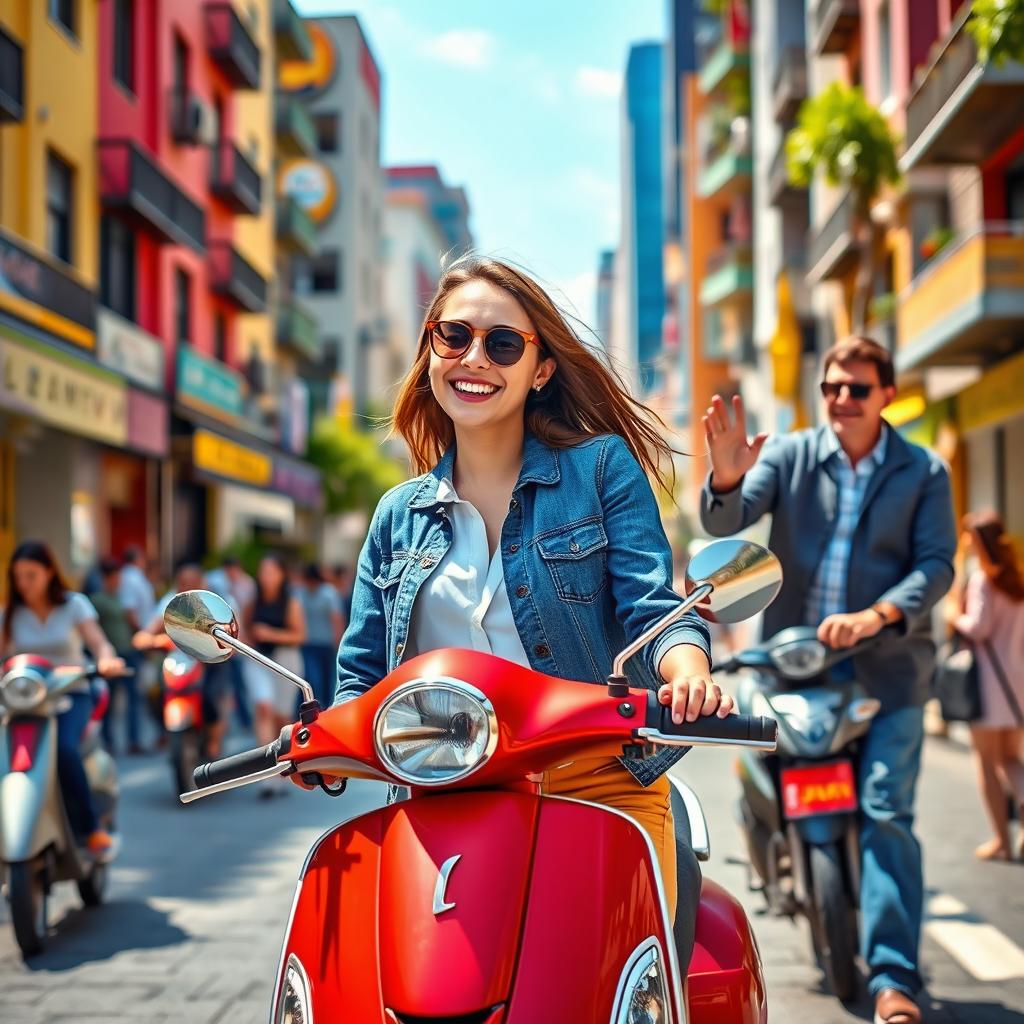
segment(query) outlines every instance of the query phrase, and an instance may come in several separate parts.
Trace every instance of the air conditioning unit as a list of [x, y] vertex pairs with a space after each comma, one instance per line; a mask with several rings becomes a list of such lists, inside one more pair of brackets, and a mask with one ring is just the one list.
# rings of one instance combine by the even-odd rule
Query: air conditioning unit
[[209, 105], [193, 94], [173, 91], [171, 104], [172, 134], [177, 143], [194, 146], [212, 146], [217, 140], [217, 127], [214, 112]]

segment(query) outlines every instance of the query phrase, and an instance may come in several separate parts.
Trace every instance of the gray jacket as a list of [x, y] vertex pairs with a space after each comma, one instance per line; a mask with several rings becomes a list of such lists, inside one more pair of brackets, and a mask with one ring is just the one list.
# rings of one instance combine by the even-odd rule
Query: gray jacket
[[[929, 612], [952, 584], [956, 537], [949, 474], [944, 464], [934, 453], [908, 442], [890, 428], [885, 460], [869, 481], [852, 544], [847, 581], [847, 610], [860, 611], [883, 599], [900, 608], [904, 615], [903, 633], [855, 657], [856, 678], [889, 710], [922, 703], [927, 698], [934, 662]], [[753, 468], [736, 488], [726, 493], [712, 493], [708, 477], [701, 497], [701, 522], [712, 536], [730, 535], [748, 527], [770, 512], [773, 516], [769, 544], [782, 563], [785, 578], [779, 595], [763, 616], [763, 637], [770, 637], [782, 628], [805, 623], [805, 600], [835, 527], [838, 492], [835, 464], [826, 441], [828, 425], [770, 438]]]

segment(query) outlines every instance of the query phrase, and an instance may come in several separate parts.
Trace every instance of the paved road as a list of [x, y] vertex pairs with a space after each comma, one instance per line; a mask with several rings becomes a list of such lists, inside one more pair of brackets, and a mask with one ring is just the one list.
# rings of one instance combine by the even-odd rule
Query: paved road
[[[252, 788], [180, 808], [171, 798], [168, 769], [160, 758], [124, 760], [123, 823], [129, 840], [113, 873], [110, 902], [99, 910], [82, 911], [73, 888], [58, 895], [53, 905], [54, 928], [48, 952], [25, 966], [16, 952], [4, 908], [0, 906], [0, 1021], [24, 1024], [69, 1024], [188, 1021], [192, 1024], [245, 1024], [266, 1021], [274, 974], [296, 875], [311, 841], [334, 820], [359, 813], [381, 799], [381, 786], [355, 783], [341, 800], [297, 792], [262, 802]], [[984, 830], [967, 754], [952, 745], [930, 741], [921, 793], [921, 834], [926, 846], [927, 876], [939, 915], [927, 926], [925, 960], [935, 1024], [1007, 1024], [1024, 1021], [1024, 956], [1024, 865], [973, 865], [970, 851]], [[713, 858], [707, 871], [741, 895], [750, 910], [767, 969], [772, 1024], [792, 1021], [838, 1024], [871, 1019], [867, 1004], [845, 1009], [822, 991], [817, 972], [810, 966], [805, 926], [759, 915], [760, 897], [746, 892], [738, 834], [731, 817], [735, 786], [727, 751], [692, 753], [684, 762], [687, 777], [704, 800], [712, 832]], [[985, 972], [1015, 976], [982, 980]]]

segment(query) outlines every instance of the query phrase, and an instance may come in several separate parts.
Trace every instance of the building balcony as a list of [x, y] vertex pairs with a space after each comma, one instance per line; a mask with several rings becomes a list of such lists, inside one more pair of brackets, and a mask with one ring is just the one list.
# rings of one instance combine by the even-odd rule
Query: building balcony
[[698, 75], [698, 87], [703, 94], [708, 95], [725, 84], [730, 79], [739, 75], [749, 75], [750, 59], [749, 52], [745, 45], [739, 45], [727, 38], [723, 38], [701, 63]]
[[980, 164], [997, 150], [1020, 127], [1024, 115], [1024, 64], [1009, 61], [1001, 67], [979, 64], [974, 40], [965, 27], [971, 6], [964, 3], [945, 43], [933, 60], [919, 75], [907, 106], [905, 151], [899, 166], [905, 171], [920, 164]]
[[716, 306], [724, 302], [744, 298], [749, 299], [752, 293], [753, 281], [752, 250], [749, 244], [731, 243], [714, 253], [708, 261], [704, 277], [701, 284], [699, 296], [702, 306]]
[[307, 256], [313, 256], [318, 249], [318, 234], [316, 226], [310, 217], [294, 198], [287, 196], [282, 196], [277, 199], [276, 218], [276, 237], [281, 246], [289, 251]]
[[731, 141], [722, 146], [713, 146], [708, 148], [703, 166], [697, 179], [697, 193], [702, 198], [710, 198], [719, 194], [729, 194], [749, 188], [752, 171], [752, 159], [748, 145]]
[[20, 44], [0, 27], [0, 124], [21, 121], [24, 115], [24, 71], [23, 50]]
[[273, 22], [278, 59], [297, 60], [309, 63], [313, 56], [313, 42], [302, 17], [298, 14], [290, 0], [274, 0], [273, 9]]
[[279, 308], [276, 327], [277, 344], [290, 348], [293, 352], [309, 362], [318, 363], [323, 355], [323, 346], [316, 318], [300, 305], [291, 300], [283, 300]]
[[789, 46], [781, 53], [773, 80], [772, 101], [775, 120], [786, 125], [792, 124], [800, 106], [807, 97], [807, 62], [805, 49], [801, 46]]
[[812, 225], [809, 230], [807, 275], [812, 283], [844, 276], [855, 266], [860, 254], [855, 229], [855, 206], [853, 193], [848, 190], [826, 221], [820, 225]]
[[240, 311], [254, 313], [265, 312], [267, 305], [267, 282], [241, 255], [230, 242], [218, 241], [209, 246], [209, 256], [212, 290], [232, 302]]
[[860, 30], [860, 7], [859, 0], [812, 0], [813, 6], [811, 17], [813, 28], [813, 52], [818, 55], [841, 53], [847, 49], [853, 37]]
[[275, 130], [278, 150], [287, 155], [296, 157], [313, 155], [317, 148], [317, 137], [315, 125], [305, 105], [298, 101], [279, 94], [276, 98]]
[[924, 266], [898, 300], [896, 367], [901, 371], [928, 365], [981, 365], [1005, 354], [1008, 348], [1019, 345], [1024, 323], [1024, 221], [981, 224], [946, 246]]
[[793, 184], [788, 177], [785, 141], [785, 134], [780, 139], [778, 147], [769, 168], [768, 179], [768, 191], [770, 202], [774, 205], [798, 205], [807, 206], [809, 198], [808, 188]]
[[107, 208], [116, 209], [165, 242], [189, 246], [200, 253], [206, 248], [204, 211], [181, 191], [159, 168], [153, 158], [130, 139], [103, 139], [98, 144], [100, 202]]
[[210, 182], [212, 192], [224, 203], [237, 213], [255, 215], [261, 210], [262, 182], [259, 173], [234, 143], [224, 141], [211, 148]]
[[208, 52], [227, 79], [238, 89], [258, 89], [260, 85], [261, 52], [251, 30], [241, 19], [232, 4], [228, 2], [208, 2], [204, 9], [205, 27]]

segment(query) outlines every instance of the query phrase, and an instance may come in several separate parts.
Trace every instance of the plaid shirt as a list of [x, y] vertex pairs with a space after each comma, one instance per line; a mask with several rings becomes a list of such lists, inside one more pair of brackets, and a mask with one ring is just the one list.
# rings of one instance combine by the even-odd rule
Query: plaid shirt
[[879, 441], [869, 454], [859, 461], [854, 469], [834, 433], [829, 431], [826, 439], [833, 451], [826, 463], [833, 462], [837, 470], [837, 517], [835, 529], [808, 593], [805, 616], [808, 625], [816, 626], [830, 615], [849, 611], [846, 605], [847, 575], [853, 535], [857, 525], [864, 496], [871, 477], [885, 459], [889, 427], [883, 425]]

